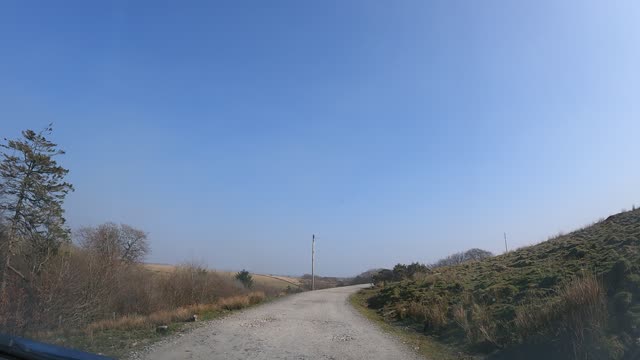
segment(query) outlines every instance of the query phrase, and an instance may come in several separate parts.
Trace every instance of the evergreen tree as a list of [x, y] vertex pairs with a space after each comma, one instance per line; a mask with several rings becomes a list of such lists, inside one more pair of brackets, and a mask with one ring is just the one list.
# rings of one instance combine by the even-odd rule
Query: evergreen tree
[[254, 283], [253, 280], [252, 276], [248, 271], [243, 269], [242, 271], [238, 272], [235, 276], [236, 280], [240, 281], [246, 288], [252, 288]]
[[45, 138], [52, 133], [51, 124], [38, 134], [32, 130], [22, 131], [22, 138], [13, 140], [4, 139], [5, 143], [0, 145], [2, 156], [0, 163], [0, 220], [5, 228], [6, 234], [3, 238], [2, 251], [2, 270], [0, 284], [0, 297], [4, 297], [8, 275], [12, 272], [27, 280], [26, 276], [13, 266], [12, 262], [17, 256], [30, 276], [36, 276], [51, 257], [54, 256], [60, 245], [70, 240], [70, 231], [65, 225], [64, 211], [62, 205], [67, 194], [73, 190], [73, 186], [63, 180], [69, 171], [56, 163], [54, 157], [65, 154], [56, 144]]

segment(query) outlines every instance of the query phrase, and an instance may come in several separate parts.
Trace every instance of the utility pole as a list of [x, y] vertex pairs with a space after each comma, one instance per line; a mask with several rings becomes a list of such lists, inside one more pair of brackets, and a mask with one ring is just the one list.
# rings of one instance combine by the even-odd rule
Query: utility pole
[[314, 266], [315, 248], [315, 234], [313, 234], [312, 237], [312, 253], [311, 264], [312, 270], [311, 268], [312, 276], [312, 289], [310, 290], [315, 290], [315, 281]]
[[505, 253], [508, 252], [507, 241], [506, 231], [505, 233], [504, 231], [504, 235], [505, 249]]

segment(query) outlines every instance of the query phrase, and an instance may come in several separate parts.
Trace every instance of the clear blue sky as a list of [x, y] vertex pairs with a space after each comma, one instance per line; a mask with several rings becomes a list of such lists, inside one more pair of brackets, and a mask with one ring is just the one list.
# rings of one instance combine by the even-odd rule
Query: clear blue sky
[[152, 1], [3, 1], [0, 5], [0, 137], [17, 137], [21, 129], [55, 124], [54, 139], [69, 153], [61, 160], [77, 190], [65, 202], [71, 227], [111, 221], [127, 223], [149, 232], [153, 250], [150, 261], [168, 263], [199, 259], [218, 269], [250, 269], [257, 272], [292, 274], [308, 273], [310, 234], [317, 233], [317, 272], [329, 275], [352, 275], [366, 269], [413, 261], [428, 262], [474, 246], [501, 253], [505, 230], [513, 247], [539, 242], [559, 231], [567, 231], [640, 202], [640, 3], [636, 1], [201, 1]]

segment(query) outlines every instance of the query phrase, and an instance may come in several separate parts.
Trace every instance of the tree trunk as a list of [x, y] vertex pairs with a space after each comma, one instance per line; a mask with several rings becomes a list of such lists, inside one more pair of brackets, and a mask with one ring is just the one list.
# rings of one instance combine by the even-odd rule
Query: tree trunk
[[22, 181], [14, 215], [10, 224], [8, 240], [7, 252], [3, 269], [1, 282], [0, 285], [0, 299], [5, 299], [6, 293], [6, 288], [8, 273], [11, 268], [11, 260], [16, 229], [17, 223], [22, 210], [22, 208], [26, 190], [26, 184], [33, 170], [33, 164], [30, 164], [29, 169], [25, 177]]
[[6, 256], [4, 266], [3, 265], [2, 277], [0, 285], [0, 299], [4, 299], [5, 298], [6, 286], [11, 257], [12, 246], [11, 245], [11, 240], [9, 240], [8, 243], [7, 253]]

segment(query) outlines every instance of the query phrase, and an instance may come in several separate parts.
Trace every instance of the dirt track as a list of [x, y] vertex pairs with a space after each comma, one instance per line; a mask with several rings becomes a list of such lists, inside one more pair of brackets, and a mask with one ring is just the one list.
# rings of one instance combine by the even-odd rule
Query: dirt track
[[351, 286], [297, 294], [260, 306], [237, 313], [223, 319], [215, 320], [181, 337], [174, 338], [155, 347], [142, 358], [146, 359], [344, 359], [419, 359], [417, 355], [389, 335], [384, 333], [357, 312], [348, 302], [348, 296], [363, 286]]

